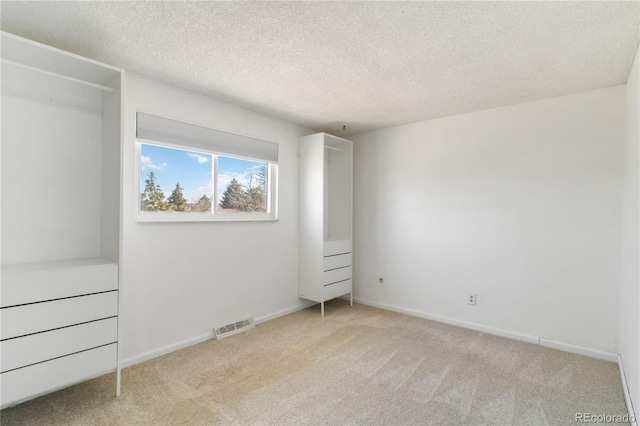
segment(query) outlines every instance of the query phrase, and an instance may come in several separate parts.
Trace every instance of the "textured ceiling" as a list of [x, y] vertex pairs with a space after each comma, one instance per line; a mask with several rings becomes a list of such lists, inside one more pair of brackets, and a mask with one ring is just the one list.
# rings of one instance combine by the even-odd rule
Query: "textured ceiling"
[[625, 83], [640, 39], [640, 2], [628, 2], [188, 2], [96, 2], [1, 2], [1, 29], [226, 101], [282, 118], [318, 130], [343, 134], [473, 111]]

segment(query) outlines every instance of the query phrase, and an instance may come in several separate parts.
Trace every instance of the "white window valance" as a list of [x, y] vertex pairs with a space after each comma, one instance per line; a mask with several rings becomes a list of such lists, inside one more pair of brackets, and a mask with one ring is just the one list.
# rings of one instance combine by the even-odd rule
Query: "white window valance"
[[137, 121], [136, 137], [140, 139], [190, 147], [197, 149], [201, 149], [219, 154], [245, 158], [276, 164], [278, 160], [278, 144], [254, 138], [183, 122], [146, 113], [137, 112]]

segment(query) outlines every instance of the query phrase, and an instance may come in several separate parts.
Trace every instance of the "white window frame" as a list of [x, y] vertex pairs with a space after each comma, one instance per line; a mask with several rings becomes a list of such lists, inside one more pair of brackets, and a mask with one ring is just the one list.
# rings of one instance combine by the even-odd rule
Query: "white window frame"
[[[144, 223], [196, 222], [229, 222], [278, 221], [278, 200], [277, 196], [278, 188], [278, 165], [261, 160], [222, 153], [206, 149], [155, 141], [140, 138], [136, 138], [136, 159], [135, 163], [136, 169], [136, 200], [135, 205], [137, 222]], [[143, 211], [141, 203], [142, 158], [142, 145], [151, 145], [168, 148], [212, 155], [212, 211], [199, 213], [189, 212], [157, 212]], [[267, 198], [267, 204], [268, 212], [218, 212], [218, 156], [267, 163], [268, 167]]]

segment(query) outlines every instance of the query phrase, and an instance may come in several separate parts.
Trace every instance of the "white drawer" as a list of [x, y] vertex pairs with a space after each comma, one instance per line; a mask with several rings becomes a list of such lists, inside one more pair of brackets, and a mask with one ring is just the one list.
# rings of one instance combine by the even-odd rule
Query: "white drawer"
[[334, 285], [335, 283], [346, 280], [351, 278], [351, 266], [324, 272], [323, 275], [323, 285], [326, 286]]
[[77, 297], [0, 309], [1, 339], [5, 339], [67, 326], [118, 315], [117, 300], [117, 290], [105, 293]]
[[12, 339], [1, 341], [0, 346], [1, 371], [3, 372], [56, 358], [103, 345], [117, 342], [117, 318], [110, 318], [88, 323]]
[[323, 256], [327, 256], [339, 254], [350, 253], [352, 252], [352, 244], [351, 239], [344, 239], [342, 240], [328, 240], [324, 241], [323, 248]]
[[0, 374], [2, 385], [2, 392], [0, 398], [1, 409], [6, 407], [79, 382], [90, 379], [115, 370], [117, 357], [117, 343], [109, 345], [22, 368]]
[[59, 262], [48, 264], [52, 269], [38, 269], [38, 265], [32, 266], [33, 270], [26, 269], [28, 265], [16, 265], [12, 267], [4, 267], [2, 272], [1, 307], [11, 306], [79, 295], [94, 293], [118, 289], [118, 264], [110, 263], [98, 264], [99, 260], [88, 259], [83, 261], [65, 262]]
[[323, 292], [323, 300], [329, 300], [352, 292], [352, 279], [347, 279], [349, 280], [344, 281], [331, 285], [323, 287], [322, 294]]
[[351, 252], [344, 254], [336, 255], [324, 257], [323, 266], [324, 271], [330, 270], [347, 266], [351, 266], [352, 258]]

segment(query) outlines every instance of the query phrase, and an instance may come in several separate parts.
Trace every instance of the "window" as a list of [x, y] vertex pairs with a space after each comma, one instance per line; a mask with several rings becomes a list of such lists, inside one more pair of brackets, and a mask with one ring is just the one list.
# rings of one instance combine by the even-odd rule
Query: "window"
[[217, 156], [217, 204], [218, 212], [255, 212], [268, 213], [270, 208], [268, 187], [269, 179], [268, 164], [266, 163], [221, 156]]
[[[204, 221], [227, 220], [276, 220], [275, 194], [277, 186], [277, 166], [263, 151], [267, 148], [272, 149], [275, 144], [209, 129], [218, 139], [209, 134], [207, 140], [192, 140], [193, 128], [182, 129], [183, 135], [171, 135], [171, 143], [167, 142], [167, 132], [163, 132], [162, 125], [177, 123], [186, 126], [194, 126], [201, 132], [201, 127], [149, 115], [162, 122], [154, 122], [154, 141], [140, 137], [151, 134], [143, 129], [151, 124], [138, 114], [138, 174], [139, 182], [138, 221]], [[248, 152], [259, 153], [252, 158], [219, 152], [221, 144], [215, 144], [221, 135], [232, 135], [232, 145], [227, 148], [235, 154]], [[243, 151], [242, 138], [249, 139], [251, 149]], [[175, 144], [175, 138], [184, 139], [184, 144]], [[261, 147], [255, 141], [270, 144]], [[207, 149], [206, 145], [211, 145], [211, 149]]]

